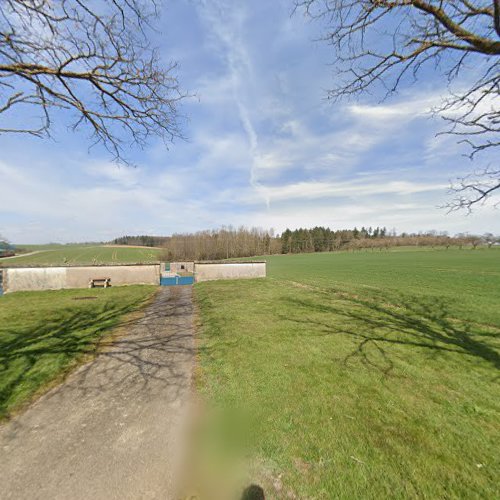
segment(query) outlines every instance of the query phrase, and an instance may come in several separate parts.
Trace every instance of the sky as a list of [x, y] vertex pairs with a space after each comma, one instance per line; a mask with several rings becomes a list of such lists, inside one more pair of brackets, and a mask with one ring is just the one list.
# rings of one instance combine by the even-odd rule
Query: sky
[[69, 132], [62, 116], [50, 140], [10, 135], [0, 135], [0, 234], [15, 243], [106, 241], [122, 235], [143, 234], [162, 235], [240, 225], [273, 229], [278, 233], [285, 229], [321, 225], [334, 229], [381, 225], [402, 232], [435, 231], [483, 233], [500, 231], [500, 214], [491, 204], [476, 209], [473, 214], [451, 213], [439, 207], [447, 203], [449, 181], [476, 168], [453, 138], [435, 135], [444, 127], [442, 121], [428, 113], [448, 92], [442, 78], [430, 72], [416, 85], [404, 86], [397, 95], [385, 101], [375, 94], [356, 101], [333, 103], [326, 99], [326, 90], [334, 84], [331, 48], [318, 40], [324, 27], [299, 13], [292, 15], [292, 0], [167, 0], [158, 28], [157, 41], [164, 61], [178, 60], [181, 87], [193, 95], [182, 104], [184, 140], [176, 140], [168, 147], [153, 139], [144, 150], [129, 150], [136, 167], [116, 166], [105, 151], [96, 147], [89, 150], [86, 134]]

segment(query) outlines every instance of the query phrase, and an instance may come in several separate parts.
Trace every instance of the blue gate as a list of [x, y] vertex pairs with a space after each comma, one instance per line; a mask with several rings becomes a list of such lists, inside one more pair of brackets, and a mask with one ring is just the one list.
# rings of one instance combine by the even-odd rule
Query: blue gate
[[167, 277], [161, 277], [160, 280], [160, 285], [163, 286], [187, 285], [191, 285], [194, 284], [194, 276], [169, 276]]

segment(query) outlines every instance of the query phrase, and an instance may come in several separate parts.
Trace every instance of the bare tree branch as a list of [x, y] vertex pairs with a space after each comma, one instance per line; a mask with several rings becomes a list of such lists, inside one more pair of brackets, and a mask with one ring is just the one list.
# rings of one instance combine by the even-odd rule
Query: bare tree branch
[[[481, 152], [495, 150], [500, 144], [500, 0], [295, 0], [296, 9], [304, 9], [306, 14], [327, 24], [327, 32], [324, 38], [335, 50], [335, 67], [338, 71], [337, 85], [327, 93], [330, 99], [340, 99], [374, 91], [382, 91], [386, 97], [398, 90], [403, 83], [414, 83], [429, 67], [443, 74], [451, 90], [453, 83], [457, 89], [434, 111], [445, 119], [449, 126], [445, 133], [457, 136], [460, 143], [467, 145], [471, 160]], [[484, 189], [477, 173], [468, 180], [476, 179], [478, 191], [471, 188], [456, 191], [459, 195], [448, 205], [452, 210], [460, 208], [470, 209], [474, 205], [484, 201], [500, 186]], [[485, 169], [481, 172], [489, 179], [492, 170]], [[470, 196], [470, 206], [465, 201], [463, 196]]]
[[[488, 168], [479, 171], [457, 180], [450, 188], [450, 190], [454, 197], [453, 202], [445, 206], [450, 211], [466, 210], [469, 214], [476, 205], [484, 204], [493, 193], [500, 188], [500, 169]], [[498, 206], [500, 202], [496, 202], [494, 206]]]
[[493, 0], [494, 6], [494, 23], [496, 32], [500, 38], [500, 0]]
[[[78, 0], [3, 0], [0, 7], [0, 133], [23, 133], [41, 137], [50, 136], [54, 112], [58, 110], [69, 112], [72, 130], [89, 129], [93, 144], [102, 144], [119, 162], [127, 162], [124, 145], [135, 144], [143, 148], [150, 135], [156, 135], [168, 141], [180, 136], [178, 104], [186, 95], [180, 90], [176, 74], [176, 63], [163, 64], [157, 52], [150, 44], [151, 22], [158, 13], [157, 0], [97, 0], [93, 2]], [[38, 117], [30, 125], [16, 118], [23, 107], [38, 110]]]

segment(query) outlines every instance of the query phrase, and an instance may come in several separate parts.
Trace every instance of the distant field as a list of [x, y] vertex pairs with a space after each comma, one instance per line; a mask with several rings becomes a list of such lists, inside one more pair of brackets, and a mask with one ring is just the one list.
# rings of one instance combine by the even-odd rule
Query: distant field
[[269, 276], [276, 279], [298, 281], [316, 286], [342, 288], [348, 291], [361, 291], [366, 293], [370, 290], [396, 295], [414, 295], [445, 302], [455, 316], [480, 322], [490, 322], [500, 327], [500, 248], [474, 250], [442, 249], [437, 250], [421, 249], [412, 251], [406, 248], [398, 251], [382, 252], [372, 252], [304, 254], [290, 256], [280, 255], [267, 258], [269, 265]]
[[201, 317], [199, 386], [209, 407], [232, 417], [212, 425], [216, 443], [207, 463], [224, 448], [233, 452], [237, 442], [251, 467], [250, 480], [263, 486], [269, 498], [500, 498], [498, 479], [500, 468], [500, 253], [499, 249], [463, 250], [307, 254], [268, 257], [268, 278], [264, 280], [205, 282], [194, 287]]
[[24, 252], [29, 252], [43, 250], [54, 250], [72, 247], [97, 246], [96, 245], [86, 244], [64, 244], [51, 243], [47, 244], [25, 244], [15, 245], [18, 250], [22, 250]]
[[19, 292], [5, 295], [0, 298], [0, 420], [20, 408], [47, 387], [56, 382], [79, 362], [95, 355], [101, 341], [127, 314], [140, 308], [157, 288], [152, 286], [129, 286], [104, 289], [65, 290], [38, 292]]
[[29, 255], [20, 255], [14, 258], [6, 259], [0, 259], [0, 266], [5, 267], [15, 265], [49, 265], [74, 264], [88, 265], [92, 264], [135, 263], [145, 263], [158, 262], [162, 250], [157, 248], [141, 247], [101, 246], [84, 245], [80, 246], [75, 245], [49, 246], [43, 246], [39, 249], [35, 245], [27, 247], [23, 247], [33, 252], [37, 252]]

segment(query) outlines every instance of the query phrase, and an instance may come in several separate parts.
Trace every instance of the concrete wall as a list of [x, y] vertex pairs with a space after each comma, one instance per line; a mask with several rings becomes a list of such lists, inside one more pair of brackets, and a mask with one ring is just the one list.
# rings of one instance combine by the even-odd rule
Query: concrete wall
[[41, 290], [45, 290], [66, 288], [66, 268], [60, 267], [52, 268], [18, 268], [4, 269], [4, 284], [3, 282], [4, 293], [18, 291]]
[[230, 279], [236, 279], [255, 278], [266, 277], [266, 262], [236, 262], [232, 263], [195, 263], [194, 269], [195, 275], [195, 281], [198, 282], [213, 280]]
[[133, 266], [107, 266], [85, 267], [71, 267], [67, 268], [67, 288], [80, 288], [88, 285], [89, 281], [96, 278], [110, 278], [112, 286], [128, 285], [133, 284], [159, 284], [159, 276], [160, 274], [159, 265], [137, 265]]
[[138, 284], [148, 284], [159, 285], [160, 265], [133, 265], [131, 266], [93, 266], [71, 267], [25, 268], [12, 268], [4, 269], [4, 281], [3, 286], [4, 292], [47, 290], [78, 288], [88, 288], [90, 279], [105, 278], [111, 278], [111, 286]]
[[[3, 270], [3, 293], [19, 291], [52, 290], [78, 288], [88, 288], [90, 279], [111, 278], [111, 286], [139, 284], [148, 284], [159, 285], [160, 279], [160, 264], [153, 265], [95, 266], [31, 268], [8, 268]], [[191, 265], [184, 271], [194, 270], [196, 283], [211, 280], [257, 278], [266, 277], [266, 262], [232, 262], [198, 263], [186, 262]]]
[[182, 262], [174, 262], [170, 263], [170, 272], [175, 273], [179, 273], [186, 272], [193, 273], [194, 271], [194, 262], [192, 261], [184, 261]]

